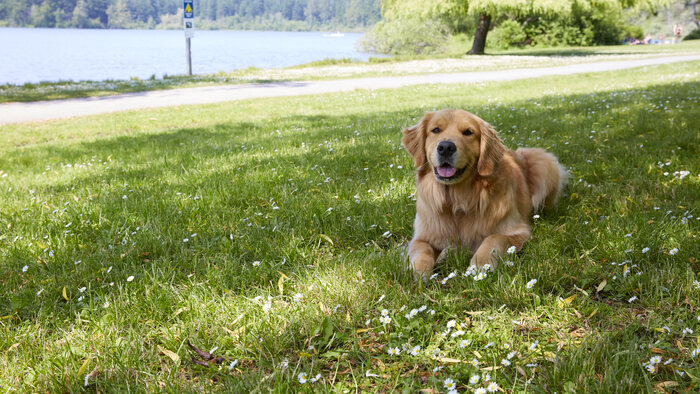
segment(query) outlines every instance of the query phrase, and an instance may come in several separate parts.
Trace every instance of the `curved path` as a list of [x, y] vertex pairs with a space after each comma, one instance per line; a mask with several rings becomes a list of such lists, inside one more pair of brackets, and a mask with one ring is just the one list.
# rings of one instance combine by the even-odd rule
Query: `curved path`
[[700, 55], [662, 57], [633, 60], [609, 61], [540, 68], [524, 68], [505, 70], [477, 72], [447, 73], [389, 77], [354, 78], [350, 79], [226, 85], [151, 91], [93, 98], [70, 99], [64, 100], [0, 104], [0, 124], [47, 120], [139, 109], [169, 106], [200, 104], [269, 97], [276, 97], [351, 91], [358, 89], [389, 89], [412, 85], [427, 84], [470, 83], [489, 81], [505, 81], [555, 75], [566, 75], [608, 71], [679, 62], [700, 60]]

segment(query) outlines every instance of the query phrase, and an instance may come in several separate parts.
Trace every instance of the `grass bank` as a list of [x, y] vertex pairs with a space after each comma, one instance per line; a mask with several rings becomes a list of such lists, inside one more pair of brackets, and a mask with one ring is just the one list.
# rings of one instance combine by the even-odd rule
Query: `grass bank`
[[[11, 392], [44, 391], [341, 391], [446, 390], [453, 383], [461, 393], [496, 384], [505, 391], [641, 392], [659, 388], [694, 391], [698, 386], [699, 278], [698, 241], [700, 62], [625, 71], [474, 85], [418, 86], [393, 90], [272, 99], [150, 110], [0, 127], [0, 306], [0, 386]], [[533, 238], [519, 254], [480, 281], [464, 276], [470, 255], [451, 255], [427, 284], [416, 283], [405, 269], [404, 248], [412, 233], [414, 180], [411, 161], [400, 145], [400, 130], [430, 110], [444, 107], [466, 108], [493, 124], [509, 147], [540, 146], [554, 152], [573, 174], [569, 192], [557, 208], [533, 219]], [[188, 343], [219, 358], [219, 364], [192, 350]]]
[[351, 59], [330, 59], [282, 69], [259, 69], [253, 68], [213, 74], [189, 76], [179, 75], [160, 78], [102, 81], [72, 81], [33, 83], [21, 85], [0, 85], [0, 103], [66, 99], [92, 97], [157, 90], [216, 85], [304, 80], [410, 75], [436, 73], [503, 70], [528, 67], [546, 67], [614, 60], [622, 60], [674, 55], [700, 54], [700, 40], [690, 41], [672, 45], [543, 48], [535, 48], [489, 51], [487, 56], [464, 56], [468, 44], [457, 35], [446, 54], [437, 55], [401, 56], [386, 58], [372, 58], [366, 62], [358, 62]]

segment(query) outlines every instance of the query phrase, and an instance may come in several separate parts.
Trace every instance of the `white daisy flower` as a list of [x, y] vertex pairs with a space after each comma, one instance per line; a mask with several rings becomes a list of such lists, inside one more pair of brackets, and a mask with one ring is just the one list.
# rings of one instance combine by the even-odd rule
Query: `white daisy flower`
[[511, 362], [510, 361], [506, 359], [502, 359], [501, 362], [502, 365], [506, 367], [509, 366], [510, 366]]
[[538, 341], [537, 339], [535, 342], [531, 343], [530, 347], [529, 345], [529, 350], [532, 351], [534, 351], [536, 347], [537, 347], [539, 342]]
[[459, 343], [460, 348], [464, 348], [470, 345], [470, 341], [468, 340], [464, 340], [460, 341], [460, 345]]
[[456, 322], [455, 320], [451, 320], [447, 322], [447, 328], [452, 328], [456, 326]]
[[451, 337], [454, 338], [465, 334], [466, 333], [462, 330], [457, 330], [451, 334]]
[[486, 389], [489, 392], [494, 392], [498, 391], [499, 387], [498, 386], [495, 382], [490, 382]]
[[237, 359], [233, 361], [232, 361], [229, 366], [228, 369], [230, 371], [237, 365], [238, 361], [238, 359]]
[[384, 316], [380, 317], [380, 323], [387, 325], [385, 324], [390, 324], [392, 319], [388, 316]]
[[257, 267], [260, 266], [261, 262], [259, 261], [255, 261], [252, 263], [253, 267]]
[[537, 282], [537, 279], [533, 279], [528, 282], [527, 281], [526, 288], [528, 289], [532, 289]]
[[516, 251], [516, 247], [514, 246], [510, 246], [507, 250], [506, 252], [509, 254], [514, 254]]
[[297, 302], [301, 302], [303, 299], [303, 294], [299, 293], [296, 293], [293, 298], [294, 301]]
[[397, 347], [392, 348], [390, 347], [387, 352], [388, 352], [388, 354], [392, 356], [399, 355], [400, 353], [400, 349]]
[[410, 355], [416, 356], [418, 355], [421, 348], [418, 344], [411, 349]]
[[485, 388], [477, 388], [474, 393], [477, 394], [486, 394], [486, 392], [487, 392]]
[[642, 253], [644, 254], [648, 252], [649, 252], [650, 248], [649, 247], [645, 247], [642, 249]]
[[29, 265], [25, 265], [22, 269], [22, 272], [27, 272], [29, 267], [27, 266]]
[[445, 388], [449, 390], [454, 390], [456, 387], [456, 385], [452, 378], [446, 378], [443, 383]]
[[678, 253], [679, 249], [678, 248], [674, 248], [669, 251], [670, 256], [671, 255], [674, 255]]
[[475, 367], [478, 367], [479, 363], [479, 361], [475, 358], [473, 358], [470, 362], [471, 365]]
[[305, 384], [307, 381], [307, 374], [304, 372], [302, 372], [298, 374], [298, 380], [301, 384]]
[[491, 377], [489, 373], [483, 373], [482, 376], [482, 380], [485, 382], [489, 382], [491, 379]]
[[661, 362], [662, 360], [663, 359], [659, 356], [654, 356], [650, 358], [649, 363], [652, 364], [657, 364]]
[[693, 330], [687, 327], [688, 328], [684, 328], [682, 332], [683, 335], [691, 335], [695, 332]]
[[128, 282], [132, 282], [134, 280], [134, 276], [130, 276], [126, 279], [127, 281]]
[[477, 384], [480, 380], [480, 376], [478, 375], [472, 375], [469, 380], [469, 384]]
[[383, 309], [381, 312], [381, 315], [384, 316], [388, 316], [389, 312], [387, 309]]

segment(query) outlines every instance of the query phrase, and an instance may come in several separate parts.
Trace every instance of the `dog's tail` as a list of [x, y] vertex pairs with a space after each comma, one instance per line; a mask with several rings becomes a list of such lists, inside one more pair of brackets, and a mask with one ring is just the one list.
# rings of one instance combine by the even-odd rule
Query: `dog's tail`
[[561, 196], [568, 181], [568, 171], [560, 164], [555, 156], [539, 148], [518, 148], [515, 153], [521, 158], [524, 163], [527, 184], [531, 194], [533, 208], [537, 210], [543, 207], [548, 208], [552, 207], [556, 204], [559, 197]]

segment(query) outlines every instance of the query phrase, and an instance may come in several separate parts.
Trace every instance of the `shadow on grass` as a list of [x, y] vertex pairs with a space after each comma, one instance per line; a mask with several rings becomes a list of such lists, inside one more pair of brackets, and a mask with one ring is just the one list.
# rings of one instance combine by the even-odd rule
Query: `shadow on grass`
[[[230, 290], [243, 293], [279, 279], [276, 268], [252, 272], [250, 261], [284, 262], [288, 275], [307, 270], [308, 265], [337, 264], [335, 257], [368, 248], [393, 250], [411, 237], [414, 206], [408, 195], [413, 192], [409, 155], [397, 148], [402, 124], [422, 111], [414, 110], [333, 116], [293, 116], [280, 118], [273, 126], [286, 133], [278, 134], [260, 122], [224, 122], [207, 128], [185, 128], [154, 134], [125, 135], [56, 147], [37, 146], [8, 153], [4, 159], [11, 162], [19, 156], [31, 156], [35, 163], [46, 163], [58, 157], [69, 163], [110, 156], [113, 162], [101, 172], [54, 183], [32, 185], [39, 195], [87, 198], [93, 194], [93, 202], [82, 204], [78, 212], [52, 216], [41, 207], [26, 214], [19, 205], [3, 215], [2, 226], [12, 225], [8, 236], [49, 233], [54, 243], [66, 245], [51, 258], [30, 248], [11, 247], [5, 251], [6, 264], [43, 259], [50, 262], [18, 292], [4, 292], [0, 297], [0, 315], [16, 314], [21, 319], [31, 319], [43, 312], [68, 316], [75, 310], [58, 297], [52, 301], [32, 302], [39, 287], [58, 295], [63, 287], [77, 288], [93, 283], [96, 293], [108, 294], [106, 267], [113, 267], [112, 276], [127, 276], [136, 269], [149, 271], [154, 280], [185, 286], [191, 273], [206, 278], [213, 293], [222, 294]], [[681, 134], [644, 133], [650, 128], [662, 130], [667, 119], [650, 112], [651, 98], [640, 100], [640, 96], [606, 92], [597, 94], [542, 97], [548, 105], [534, 105], [531, 100], [483, 108], [468, 108], [495, 125], [511, 149], [518, 141], [531, 146], [548, 146], [579, 177], [590, 183], [629, 190], [632, 195], [639, 185], [619, 185], [618, 178], [634, 179], [641, 166], [662, 158], [669, 145], [685, 146], [679, 154], [690, 160], [699, 142], [685, 139]], [[570, 216], [589, 215], [593, 218], [613, 213], [615, 201], [600, 201], [601, 190], [574, 189], [580, 198], [565, 201], [546, 219], [562, 223]], [[586, 238], [575, 231], [557, 234], [562, 247], [562, 259], [576, 259]], [[617, 100], [609, 111], [596, 111], [594, 116], [577, 115], [566, 127], [579, 133], [563, 135], [556, 133], [561, 126], [553, 118], [568, 114], [585, 114], [613, 96]], [[560, 278], [558, 285], [565, 289], [584, 268], [553, 265], [551, 275]], [[660, 189], [656, 198], [672, 198], [680, 202], [694, 202], [694, 191], [690, 187], [670, 192]], [[698, 113], [690, 111], [673, 114], [675, 127], [692, 124]], [[511, 133], [508, 122], [528, 130], [535, 128], [542, 131], [542, 141], [528, 133]], [[589, 139], [591, 125], [611, 124], [608, 134]], [[650, 86], [658, 95], [674, 95], [677, 90], [674, 84]], [[638, 140], [643, 133], [646, 159], [639, 162]], [[66, 222], [76, 223], [70, 228], [77, 242], [65, 238]], [[360, 137], [352, 134], [357, 124], [367, 124]], [[496, 122], [496, 114], [514, 115], [508, 121]], [[700, 91], [700, 83], [690, 83], [689, 90]], [[525, 105], [530, 113], [512, 111]], [[396, 241], [381, 236], [388, 230]], [[39, 213], [37, 223], [26, 218]], [[386, 130], [384, 123], [397, 126]], [[320, 234], [331, 240], [328, 245]]]

